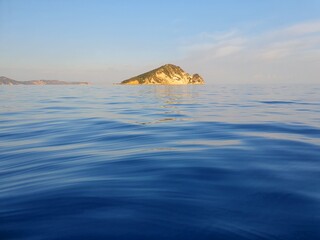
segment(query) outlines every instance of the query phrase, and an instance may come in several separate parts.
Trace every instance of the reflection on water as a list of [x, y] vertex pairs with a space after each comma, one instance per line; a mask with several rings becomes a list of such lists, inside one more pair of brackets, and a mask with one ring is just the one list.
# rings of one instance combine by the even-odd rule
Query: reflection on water
[[136, 98], [141, 99], [145, 98], [146, 96], [151, 99], [145, 99], [139, 102], [141, 104], [141, 108], [146, 109], [152, 110], [152, 112], [148, 112], [148, 115], [152, 115], [153, 121], [144, 121], [144, 119], [139, 119], [138, 124], [155, 124], [164, 122], [175, 121], [186, 121], [191, 120], [191, 116], [187, 116], [183, 110], [182, 106], [187, 104], [193, 107], [196, 102], [194, 98], [196, 98], [198, 94], [195, 88], [198, 86], [169, 86], [146, 86], [145, 87], [137, 86]]
[[0, 239], [226, 239], [318, 239], [320, 235], [318, 224], [320, 220], [320, 191], [317, 183], [320, 175], [319, 155], [320, 149], [320, 111], [319, 86], [202, 86], [117, 86], [108, 87], [88, 86], [5, 86], [0, 88]]

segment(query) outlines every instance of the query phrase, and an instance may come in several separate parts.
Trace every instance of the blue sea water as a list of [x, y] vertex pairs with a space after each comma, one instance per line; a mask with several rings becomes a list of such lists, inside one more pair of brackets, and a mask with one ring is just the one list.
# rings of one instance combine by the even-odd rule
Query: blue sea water
[[45, 239], [184, 239], [208, 239], [213, 240], [232, 239], [274, 239], [279, 240], [320, 239], [320, 86], [222, 85], [188, 86], [0, 86], [0, 239], [36, 240]]

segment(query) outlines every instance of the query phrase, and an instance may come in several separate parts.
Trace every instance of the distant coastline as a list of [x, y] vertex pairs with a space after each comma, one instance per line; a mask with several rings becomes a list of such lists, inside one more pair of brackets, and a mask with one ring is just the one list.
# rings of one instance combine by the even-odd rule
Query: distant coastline
[[89, 85], [89, 83], [87, 82], [71, 82], [56, 80], [37, 80], [21, 81], [15, 80], [2, 76], [0, 78], [0, 85]]

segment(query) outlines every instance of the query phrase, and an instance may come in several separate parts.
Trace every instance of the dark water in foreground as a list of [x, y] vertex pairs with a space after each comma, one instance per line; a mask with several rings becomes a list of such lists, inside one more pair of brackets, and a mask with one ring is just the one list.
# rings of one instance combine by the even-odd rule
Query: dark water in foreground
[[0, 86], [0, 239], [156, 239], [290, 239], [320, 239], [320, 86], [298, 87], [263, 86], [112, 86], [108, 87], [86, 86]]

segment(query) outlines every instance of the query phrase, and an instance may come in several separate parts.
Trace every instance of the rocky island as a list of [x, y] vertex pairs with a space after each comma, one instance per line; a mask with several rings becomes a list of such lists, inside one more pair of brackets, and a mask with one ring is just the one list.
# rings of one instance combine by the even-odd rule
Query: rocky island
[[69, 82], [57, 80], [37, 80], [23, 81], [19, 81], [15, 80], [2, 76], [0, 78], [0, 85], [87, 85], [90, 83], [86, 82]]
[[142, 74], [123, 81], [119, 84], [128, 85], [149, 85], [153, 84], [160, 85], [175, 85], [198, 84], [204, 84], [203, 78], [198, 74], [191, 75], [182, 70], [180, 67], [172, 64], [167, 64], [165, 65], [150, 71]]

